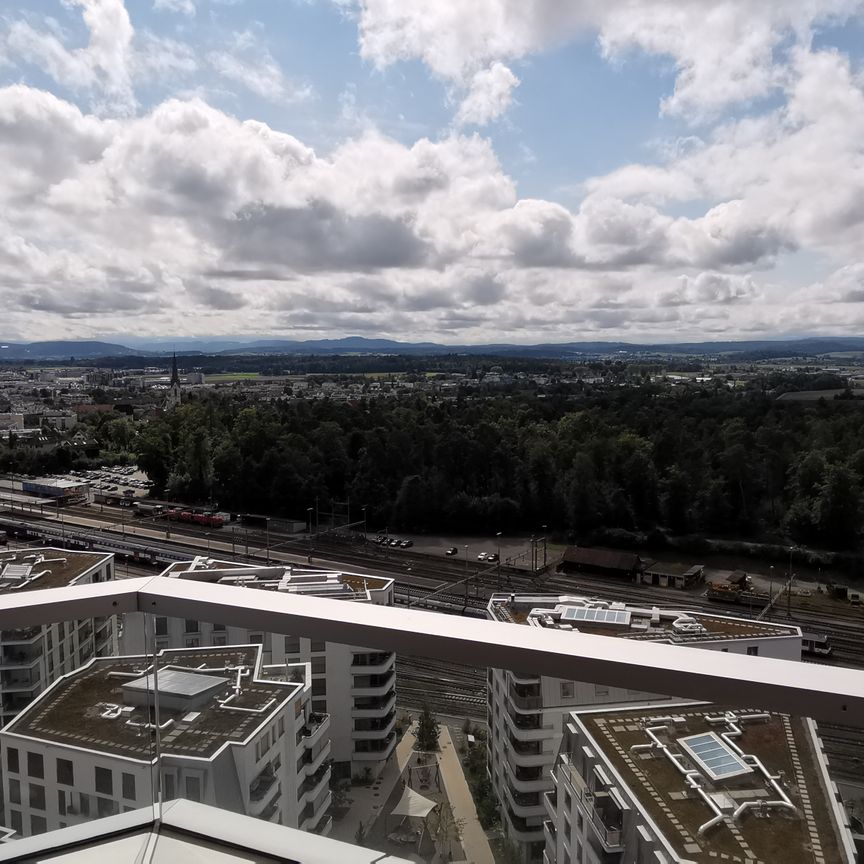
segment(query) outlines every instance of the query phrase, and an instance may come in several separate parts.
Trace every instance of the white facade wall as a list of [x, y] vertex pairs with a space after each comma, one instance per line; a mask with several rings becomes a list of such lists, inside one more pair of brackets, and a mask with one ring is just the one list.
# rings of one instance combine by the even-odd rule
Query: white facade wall
[[[364, 777], [367, 772], [376, 778], [395, 749], [395, 653], [377, 652], [360, 647], [252, 631], [238, 627], [172, 618], [157, 619], [154, 643], [157, 651], [166, 648], [189, 648], [241, 644], [262, 644], [265, 665], [305, 662], [310, 664], [312, 676], [311, 703], [313, 711], [330, 715], [330, 736], [334, 766], [337, 776]], [[121, 647], [122, 654], [141, 654], [145, 645], [145, 620], [142, 614], [125, 615]]]
[[[487, 681], [487, 716], [489, 731], [487, 769], [499, 802], [502, 824], [506, 836], [519, 847], [523, 862], [541, 861], [545, 844], [544, 821], [548, 817], [542, 796], [553, 788], [550, 774], [560, 747], [565, 722], [569, 712], [578, 708], [601, 705], [615, 706], [681, 700], [633, 689], [626, 689], [540, 676], [526, 676], [506, 670], [490, 668]], [[691, 643], [694, 648], [793, 660], [801, 660], [801, 635], [784, 636], [707, 640]]]
[[[277, 706], [244, 742], [228, 742], [210, 759], [170, 753], [170, 748], [163, 748], [161, 777], [163, 799], [186, 798], [287, 826], [328, 834], [330, 827], [330, 757], [329, 722], [309, 728], [309, 683], [295, 692], [295, 685], [286, 685], [286, 699]], [[0, 730], [0, 755], [3, 767], [4, 823], [24, 837], [151, 805], [156, 799], [153, 785], [156, 781], [155, 762], [32, 737]]]
[[[93, 657], [112, 656], [117, 654], [117, 619], [113, 616], [105, 618], [87, 619], [57, 623], [15, 631], [0, 631], [0, 723], [4, 726], [59, 677], [81, 666]], [[100, 560], [74, 580], [74, 585], [111, 581], [114, 577], [114, 554], [104, 554]], [[54, 549], [34, 549], [32, 554], [45, 553], [46, 557], [62, 557], [64, 550]], [[0, 570], [4, 558], [0, 554]]]

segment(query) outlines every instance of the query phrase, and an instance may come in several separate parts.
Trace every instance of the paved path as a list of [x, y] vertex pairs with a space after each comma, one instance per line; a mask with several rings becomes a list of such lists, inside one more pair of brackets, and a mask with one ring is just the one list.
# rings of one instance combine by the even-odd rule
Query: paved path
[[463, 820], [462, 837], [461, 843], [465, 853], [468, 864], [496, 864], [484, 830], [480, 824], [472, 796], [465, 777], [459, 758], [447, 727], [441, 725], [439, 736], [440, 752], [436, 755], [446, 791], [455, 819]]
[[351, 801], [350, 808], [340, 820], [334, 821], [330, 836], [335, 839], [353, 843], [359, 822], [362, 821], [368, 830], [377, 819], [402, 773], [412, 753], [415, 743], [415, 724], [407, 730], [397, 745], [395, 752], [388, 760], [380, 777], [371, 786], [352, 785], [347, 794]]

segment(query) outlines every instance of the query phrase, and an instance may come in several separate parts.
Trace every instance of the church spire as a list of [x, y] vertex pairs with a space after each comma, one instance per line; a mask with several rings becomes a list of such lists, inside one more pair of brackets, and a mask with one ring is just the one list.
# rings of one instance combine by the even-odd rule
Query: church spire
[[172, 370], [170, 382], [171, 385], [180, 385], [179, 373], [178, 372], [176, 357], [176, 352], [174, 352], [172, 362]]

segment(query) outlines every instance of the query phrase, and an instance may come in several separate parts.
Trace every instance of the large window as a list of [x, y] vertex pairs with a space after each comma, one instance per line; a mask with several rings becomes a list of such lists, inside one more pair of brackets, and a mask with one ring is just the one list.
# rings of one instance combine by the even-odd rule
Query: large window
[[134, 775], [124, 772], [122, 775], [122, 798], [129, 800], [135, 800], [136, 796], [135, 777]]
[[155, 618], [155, 635], [160, 636], [168, 635], [168, 621], [167, 617], [159, 616]]
[[29, 783], [29, 805], [32, 809], [45, 810], [45, 787], [40, 784]]
[[191, 619], [185, 619], [185, 633], [198, 633], [200, 629], [199, 621]]
[[57, 761], [57, 783], [70, 786], [74, 785], [74, 772], [73, 763], [69, 760], [58, 758]]
[[113, 772], [109, 769], [97, 766], [95, 769], [95, 786], [97, 793], [108, 795], [113, 795]]
[[193, 801], [201, 801], [201, 787], [200, 778], [196, 776], [186, 776], [186, 798]]
[[6, 750], [7, 756], [7, 771], [15, 773], [19, 773], [19, 753], [17, 749], [11, 747]]
[[27, 757], [27, 774], [32, 778], [44, 779], [44, 763], [42, 754], [36, 753], [28, 752]]
[[9, 803], [21, 805], [21, 800], [20, 783], [18, 780], [10, 778], [9, 781]]

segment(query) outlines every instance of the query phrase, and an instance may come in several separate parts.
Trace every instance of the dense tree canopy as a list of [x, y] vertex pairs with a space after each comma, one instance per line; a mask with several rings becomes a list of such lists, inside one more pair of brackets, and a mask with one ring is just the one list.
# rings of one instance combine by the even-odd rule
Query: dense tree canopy
[[784, 537], [834, 548], [857, 547], [860, 528], [864, 449], [861, 408], [854, 402], [778, 403], [767, 396], [708, 391], [675, 395], [646, 386], [581, 399], [494, 398], [441, 402], [425, 400], [294, 401], [249, 407], [237, 399], [209, 394], [145, 426], [136, 439], [139, 461], [166, 496], [191, 501], [214, 501], [226, 509], [283, 514], [303, 520], [308, 506], [350, 499], [354, 507], [367, 506], [369, 527], [461, 531], [538, 530], [542, 524], [585, 538], [598, 528], [722, 535]]

